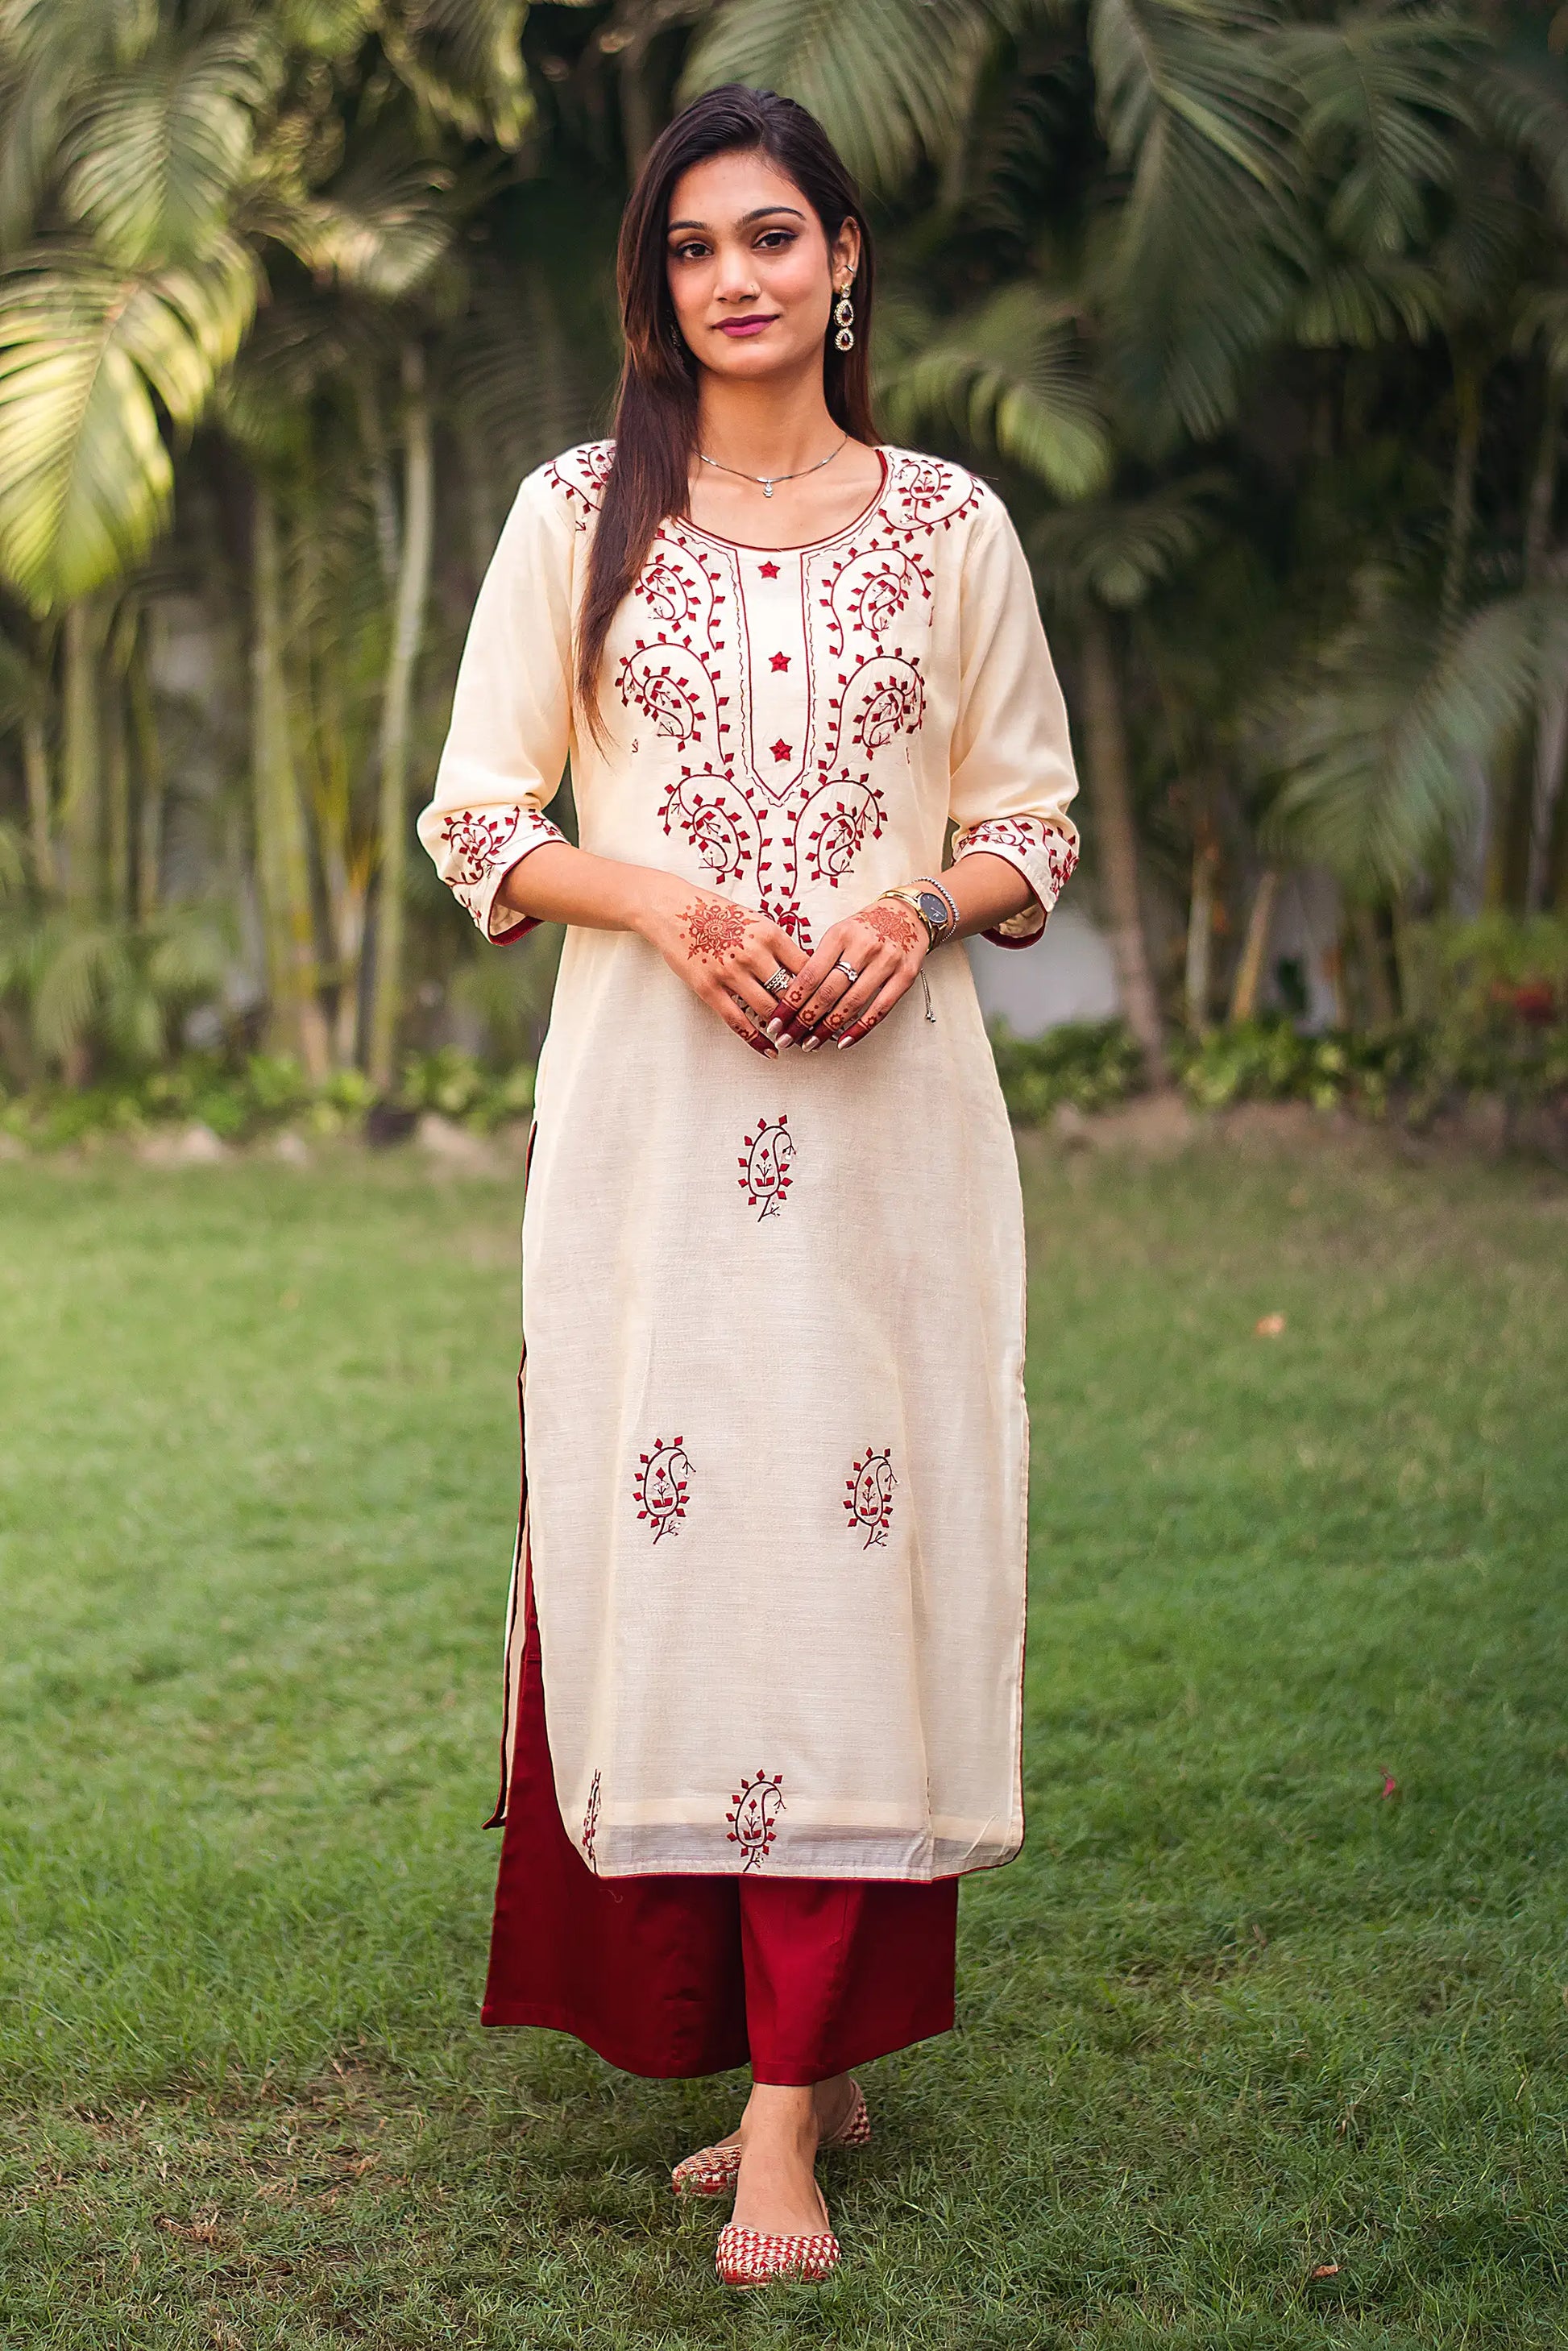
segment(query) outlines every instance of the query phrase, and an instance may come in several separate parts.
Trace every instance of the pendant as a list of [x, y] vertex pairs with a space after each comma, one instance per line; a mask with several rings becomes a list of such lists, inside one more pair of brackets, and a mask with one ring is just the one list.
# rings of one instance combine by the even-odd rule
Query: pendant
[[771, 499], [773, 493], [773, 480], [766, 480], [763, 485], [765, 497]]

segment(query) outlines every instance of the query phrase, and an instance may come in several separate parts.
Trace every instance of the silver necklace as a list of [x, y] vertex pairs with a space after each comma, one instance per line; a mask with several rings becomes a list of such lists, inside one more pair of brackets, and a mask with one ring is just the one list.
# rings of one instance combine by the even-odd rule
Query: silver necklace
[[765, 497], [771, 498], [775, 484], [799, 478], [822, 469], [839, 455], [850, 437], [846, 432], [840, 443], [827, 456], [804, 468], [771, 476], [759, 475], [728, 465], [699, 451], [699, 458], [704, 464], [748, 480], [762, 487]]

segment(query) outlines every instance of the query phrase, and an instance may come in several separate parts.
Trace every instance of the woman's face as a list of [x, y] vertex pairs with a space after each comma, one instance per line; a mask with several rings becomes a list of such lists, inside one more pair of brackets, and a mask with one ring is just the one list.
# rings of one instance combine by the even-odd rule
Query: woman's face
[[672, 192], [666, 238], [666, 272], [676, 319], [685, 341], [702, 365], [725, 377], [757, 380], [820, 359], [837, 289], [852, 276], [859, 254], [859, 228], [848, 220], [830, 250], [821, 221], [803, 193], [762, 153], [736, 152], [709, 159], [682, 173]]

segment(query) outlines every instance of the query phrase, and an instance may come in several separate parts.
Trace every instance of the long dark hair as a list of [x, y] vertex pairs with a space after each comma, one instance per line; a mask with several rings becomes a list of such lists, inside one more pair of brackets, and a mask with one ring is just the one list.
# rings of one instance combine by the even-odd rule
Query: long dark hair
[[650, 149], [625, 209], [618, 246], [617, 277], [625, 351], [614, 419], [614, 457], [591, 549], [579, 632], [576, 692], [592, 730], [598, 733], [597, 675], [613, 614], [635, 581], [661, 522], [688, 511], [690, 460], [696, 429], [698, 363], [680, 332], [668, 288], [665, 238], [672, 189], [685, 170], [721, 153], [762, 152], [800, 189], [818, 215], [829, 245], [852, 216], [862, 231], [859, 261], [850, 289], [855, 313], [855, 344], [844, 354], [828, 335], [824, 351], [824, 390], [829, 411], [842, 429], [868, 444], [877, 439], [869, 393], [868, 348], [873, 281], [872, 248], [857, 186], [814, 116], [788, 98], [732, 83], [700, 97], [670, 123]]

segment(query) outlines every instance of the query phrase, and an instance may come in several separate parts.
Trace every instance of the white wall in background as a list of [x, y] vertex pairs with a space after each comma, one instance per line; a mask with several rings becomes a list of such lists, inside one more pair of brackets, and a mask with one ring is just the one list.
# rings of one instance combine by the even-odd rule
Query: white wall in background
[[1041, 940], [1024, 949], [1007, 949], [976, 937], [967, 946], [982, 1009], [988, 1021], [999, 1018], [1020, 1038], [1033, 1037], [1067, 1023], [1104, 1021], [1115, 1018], [1121, 1004], [1109, 943], [1084, 914], [1068, 905], [1052, 914]]
[[1297, 965], [1306, 997], [1305, 1012], [1297, 1024], [1312, 1033], [1333, 1028], [1337, 1011], [1333, 971], [1343, 918], [1340, 893], [1332, 876], [1322, 868], [1293, 868], [1282, 873], [1265, 962], [1260, 1003], [1265, 1011], [1294, 1010], [1281, 985], [1281, 964]]

